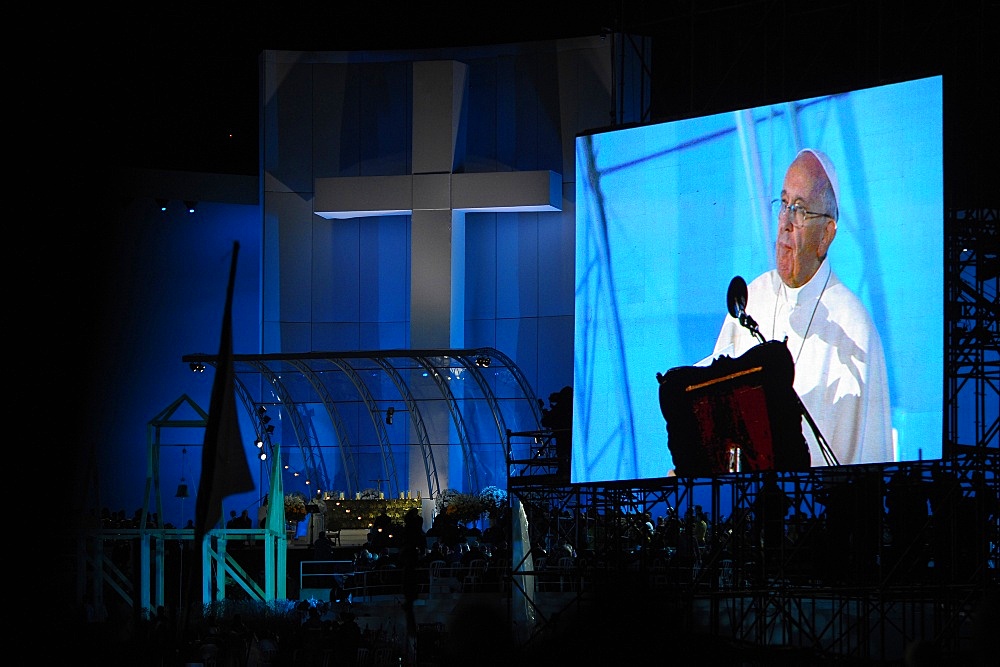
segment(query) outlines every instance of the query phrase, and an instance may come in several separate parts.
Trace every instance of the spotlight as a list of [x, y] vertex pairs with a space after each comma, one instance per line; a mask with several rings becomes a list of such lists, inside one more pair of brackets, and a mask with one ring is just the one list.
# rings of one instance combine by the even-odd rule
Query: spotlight
[[190, 214], [194, 213], [198, 202], [192, 201], [187, 200], [184, 202], [186, 211]]
[[263, 405], [259, 405], [257, 409], [257, 413], [259, 416], [263, 416], [267, 411], [267, 407]]
[[263, 461], [267, 459], [267, 454], [263, 449], [259, 454], [259, 458], [262, 462]]
[[204, 372], [206, 368], [205, 364], [200, 362], [192, 362], [188, 365], [192, 372]]
[[168, 201], [167, 199], [157, 198], [156, 201], [158, 207], [161, 212], [165, 212], [167, 209]]
[[267, 424], [271, 421], [271, 417], [266, 415], [265, 415], [260, 418], [261, 423], [266, 425]]
[[273, 434], [274, 430], [274, 425], [267, 425], [265, 429], [268, 434]]
[[395, 408], [390, 406], [386, 411], [385, 420], [386, 425], [392, 425], [395, 411]]
[[263, 448], [263, 441], [259, 438], [257, 439], [256, 439], [254, 445], [255, 443], [256, 448], [261, 449]]
[[483, 368], [489, 368], [491, 364], [491, 358], [486, 355], [478, 355], [475, 360], [476, 366]]

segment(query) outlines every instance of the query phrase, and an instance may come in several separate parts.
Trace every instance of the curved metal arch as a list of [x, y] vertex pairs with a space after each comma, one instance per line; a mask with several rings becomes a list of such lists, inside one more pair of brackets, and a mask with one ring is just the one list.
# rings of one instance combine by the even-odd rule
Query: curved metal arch
[[399, 485], [394, 458], [386, 429], [381, 417], [381, 411], [370, 390], [357, 373], [355, 369], [338, 358], [331, 357], [327, 360], [342, 371], [355, 388], [366, 406], [374, 427], [378, 436], [379, 445], [382, 456], [383, 471], [390, 485], [390, 495], [396, 495], [399, 490]]
[[415, 400], [409, 387], [397, 370], [382, 358], [373, 358], [374, 362], [384, 370], [398, 390], [406, 406], [410, 419], [411, 425], [417, 437], [420, 447], [428, 484], [430, 498], [437, 498], [440, 494], [440, 483], [431, 445], [424, 421]]
[[[262, 361], [249, 361], [244, 362], [256, 369], [262, 376], [266, 378], [280, 404], [286, 407], [285, 413], [288, 418], [302, 457], [308, 468], [309, 454], [306, 450], [311, 447], [298, 411], [294, 408], [296, 404], [277, 374], [273, 371]], [[307, 470], [307, 474], [311, 479], [315, 471]], [[270, 438], [267, 443], [270, 447]], [[306, 443], [305, 449], [302, 443]], [[289, 404], [292, 408], [288, 408]]]
[[[447, 382], [443, 380], [436, 366], [429, 362], [428, 357], [416, 355], [415, 360], [424, 368], [430, 372], [434, 382], [438, 386], [440, 395], [445, 399], [453, 422], [455, 426], [463, 456], [463, 460], [471, 490], [478, 492], [479, 488], [478, 475], [475, 468], [471, 449], [468, 438], [468, 433], [456, 399]], [[450, 355], [440, 355], [449, 359], [457, 358]]]
[[[498, 442], [504, 442], [507, 431], [505, 421], [496, 396], [489, 384], [486, 378], [482, 374], [481, 367], [474, 363], [470, 363], [465, 356], [459, 358], [460, 362], [474, 379], [489, 407], [495, 423], [499, 437]], [[509, 461], [509, 447], [504, 447], [505, 457]]]
[[[340, 452], [348, 487], [348, 492], [353, 494], [358, 486], [358, 475], [357, 466], [350, 451], [350, 437], [339, 411], [336, 407], [336, 403], [315, 370], [299, 360], [293, 360], [288, 363], [300, 371], [309, 383], [323, 404], [337, 437], [337, 445]], [[322, 469], [322, 488], [328, 490], [332, 489], [332, 482], [323, 462]], [[321, 453], [318, 459], [322, 462], [326, 461]]]
[[[483, 401], [494, 414], [481, 416], [487, 434], [489, 419], [495, 420], [498, 429], [517, 421], [520, 430], [523, 417], [539, 424], [541, 407], [517, 365], [497, 349], [486, 348], [273, 353], [254, 355], [233, 355], [238, 372], [262, 375], [256, 385], [237, 379], [249, 414], [260, 404], [246, 397], [276, 396], [280, 404], [290, 407], [289, 425], [305, 460], [310, 461], [310, 454], [325, 456], [325, 449], [317, 446], [306, 437], [306, 426], [312, 424], [314, 434], [318, 425], [310, 422], [307, 413], [300, 411], [295, 399], [303, 399], [303, 391], [309, 399], [298, 401], [302, 403], [314, 400], [311, 392], [319, 381], [325, 390], [321, 399], [341, 412], [336, 404], [342, 402], [330, 381], [337, 374], [323, 375], [328, 371], [342, 370], [365, 401], [369, 415], [381, 440], [382, 456], [379, 462], [386, 471], [393, 469], [392, 482], [398, 485], [398, 474], [383, 423], [382, 415], [375, 402], [382, 405], [387, 397], [378, 394], [375, 388], [365, 384], [364, 370], [368, 368], [382, 372], [392, 368], [388, 375], [399, 395], [406, 403], [417, 428], [410, 430], [408, 445], [417, 444], [416, 439], [424, 439], [425, 473], [430, 469], [428, 492], [440, 494], [440, 473], [434, 457], [426, 416], [419, 411], [424, 399], [417, 399], [406, 373], [423, 371], [431, 373], [429, 381], [434, 383], [429, 402], [440, 407], [439, 400], [447, 401], [450, 416], [449, 427], [456, 429], [456, 443], [446, 436], [446, 440], [461, 446], [466, 467], [465, 482], [472, 489], [478, 488], [482, 471], [478, 467], [478, 449], [474, 448], [471, 439], [485, 434], [482, 430], [470, 431], [470, 416], [464, 414], [465, 402], [446, 378], [455, 370], [471, 371], [475, 357], [486, 355], [492, 358], [498, 380], [511, 387], [501, 393], [496, 382], [480, 368], [475, 371], [477, 387], [468, 386], [468, 397]], [[185, 362], [217, 363], [217, 359], [211, 355], [197, 354], [182, 357]], [[311, 389], [298, 389], [286, 372], [304, 376], [296, 379], [310, 381]], [[353, 431], [352, 421], [343, 416], [338, 428]], [[361, 475], [363, 464], [354, 454], [355, 477]], [[273, 448], [272, 437], [262, 430], [258, 435]], [[340, 441], [345, 444], [359, 436], [349, 435]], [[522, 413], [522, 400], [528, 400], [528, 409]], [[251, 416], [255, 429], [262, 429], [260, 423]], [[319, 480], [313, 466], [307, 473]], [[350, 404], [360, 403], [356, 398], [348, 398]], [[510, 406], [514, 406], [514, 413], [505, 414]], [[506, 435], [499, 437], [500, 444], [506, 442]], [[264, 387], [265, 378], [271, 387]]]
[[[481, 354], [501, 360], [514, 379], [529, 405], [536, 424], [540, 425], [542, 416], [539, 402], [519, 367], [508, 357], [497, 349], [488, 347], [477, 350], [477, 355]], [[493, 410], [501, 442], [505, 442], [504, 451], [505, 463], [510, 467], [512, 454], [509, 439], [509, 434], [498, 399], [477, 365], [474, 369], [470, 367], [473, 376], [480, 385], [482, 390]]]
[[[254, 417], [257, 404], [253, 399], [250, 392], [240, 379], [238, 374], [234, 374], [234, 384], [236, 392], [244, 406], [244, 408], [248, 414]], [[267, 448], [268, 452], [272, 451], [273, 447], [270, 438], [270, 434], [262, 426], [260, 420], [254, 418], [252, 421], [254, 428], [256, 438], [261, 440]]]
[[315, 424], [307, 418], [307, 410], [300, 401], [291, 400], [285, 404], [286, 412], [294, 412], [295, 416], [301, 427], [301, 436], [296, 429], [296, 435], [303, 458], [307, 485], [314, 485], [317, 491], [330, 488], [330, 481], [325, 469], [322, 454], [317, 452], [319, 445], [319, 438], [316, 433]]
[[497, 349], [488, 347], [480, 349], [486, 354], [492, 357], [502, 360], [504, 367], [508, 369], [525, 398], [529, 400], [529, 405], [536, 422], [540, 424], [542, 416], [540, 407], [537, 398], [520, 368], [512, 359]]
[[[245, 385], [241, 379], [239, 373], [234, 373], [234, 388], [247, 413], [251, 418], [251, 422], [254, 428], [256, 438], [261, 441], [269, 454], [273, 452], [274, 448], [270, 438], [270, 433], [263, 429], [260, 420], [256, 418], [256, 410], [257, 404], [254, 400], [250, 391]], [[270, 482], [270, 466], [265, 466], [265, 471], [268, 476], [268, 482]], [[259, 488], [259, 496], [263, 498], [264, 492]], [[264, 484], [264, 479], [259, 480], [262, 488]], [[216, 363], [210, 362], [213, 366], [217, 368]]]
[[[496, 425], [499, 441], [503, 443], [507, 432], [506, 423], [498, 399], [483, 374], [482, 369], [477, 363], [470, 363], [467, 356], [457, 357], [461, 363], [475, 380], [489, 406]], [[520, 370], [510, 359], [494, 348], [481, 348], [475, 351], [477, 356], [486, 356], [499, 359], [514, 378], [532, 409], [536, 421], [540, 421], [541, 417], [537, 401]]]

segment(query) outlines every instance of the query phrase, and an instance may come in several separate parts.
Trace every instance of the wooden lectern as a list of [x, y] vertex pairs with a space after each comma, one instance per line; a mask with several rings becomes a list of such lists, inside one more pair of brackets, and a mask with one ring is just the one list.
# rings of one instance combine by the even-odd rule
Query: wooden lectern
[[770, 341], [757, 345], [736, 359], [721, 355], [706, 367], [678, 367], [658, 376], [660, 409], [667, 424], [668, 444], [677, 476], [706, 477], [721, 474], [766, 470], [807, 470], [810, 466], [810, 453], [802, 433], [800, 401], [793, 388], [794, 362], [784, 342]]

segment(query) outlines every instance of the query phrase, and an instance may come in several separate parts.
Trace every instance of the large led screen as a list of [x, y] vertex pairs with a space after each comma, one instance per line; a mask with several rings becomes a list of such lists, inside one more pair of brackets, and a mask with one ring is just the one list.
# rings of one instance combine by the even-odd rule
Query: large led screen
[[[941, 458], [943, 435], [943, 236], [942, 77], [929, 78], [671, 122], [592, 133], [576, 137], [576, 253], [572, 483], [659, 478], [679, 473], [674, 456], [693, 443], [669, 439], [668, 421], [659, 399], [662, 379], [686, 373], [685, 400], [694, 387], [722, 387], [754, 365], [759, 350], [775, 348], [790, 359], [792, 392], [771, 397], [778, 405], [794, 410], [804, 446], [792, 458], [812, 467]], [[729, 401], [747, 411], [737, 421], [756, 420], [769, 409], [760, 390]], [[721, 413], [702, 410], [708, 400], [688, 406], [703, 422], [721, 429]], [[768, 437], [781, 427], [773, 422], [748, 427]], [[722, 472], [746, 470], [738, 464]]]

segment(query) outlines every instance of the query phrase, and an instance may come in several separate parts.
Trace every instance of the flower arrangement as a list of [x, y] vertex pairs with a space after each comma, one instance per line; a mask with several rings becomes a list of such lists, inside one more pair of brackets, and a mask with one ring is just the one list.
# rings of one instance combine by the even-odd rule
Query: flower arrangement
[[457, 490], [449, 488], [442, 491], [435, 499], [435, 513], [440, 514], [444, 512], [447, 507], [459, 494]]
[[303, 521], [306, 517], [305, 497], [299, 493], [291, 493], [284, 496], [285, 516], [287, 521]]
[[484, 488], [479, 494], [479, 498], [488, 513], [494, 518], [499, 514], [501, 508], [506, 507], [508, 500], [507, 491], [496, 486], [491, 485]]
[[435, 508], [438, 513], [443, 513], [450, 518], [453, 518], [460, 523], [469, 523], [478, 520], [487, 508], [478, 495], [462, 493], [454, 489], [445, 489], [435, 501]]

